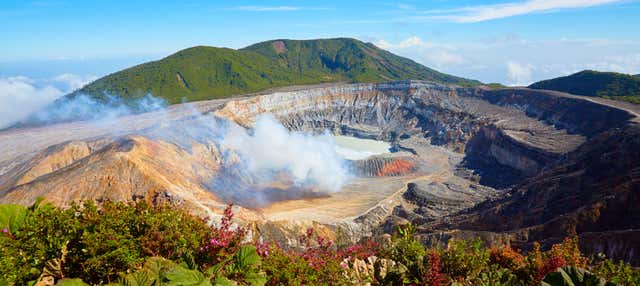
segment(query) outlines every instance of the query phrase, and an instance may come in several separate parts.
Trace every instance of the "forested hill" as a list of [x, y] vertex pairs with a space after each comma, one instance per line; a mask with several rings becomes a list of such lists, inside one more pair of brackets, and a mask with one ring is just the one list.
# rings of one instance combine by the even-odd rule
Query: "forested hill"
[[579, 95], [602, 97], [632, 102], [636, 103], [640, 103], [640, 77], [637, 75], [632, 75], [610, 72], [601, 72], [589, 70], [585, 70], [571, 75], [537, 82], [529, 86], [531, 88], [553, 90]]
[[275, 40], [258, 43], [239, 50], [202, 46], [185, 49], [158, 61], [149, 62], [120, 71], [101, 78], [70, 95], [84, 94], [97, 98], [104, 98], [106, 93], [127, 99], [141, 97], [148, 93], [165, 99], [171, 104], [183, 101], [193, 101], [227, 97], [231, 95], [255, 92], [275, 87], [295, 85], [337, 82], [371, 82], [413, 79], [463, 85], [475, 85], [481, 82], [441, 73], [410, 60], [381, 49], [372, 44], [348, 38], [304, 40]]

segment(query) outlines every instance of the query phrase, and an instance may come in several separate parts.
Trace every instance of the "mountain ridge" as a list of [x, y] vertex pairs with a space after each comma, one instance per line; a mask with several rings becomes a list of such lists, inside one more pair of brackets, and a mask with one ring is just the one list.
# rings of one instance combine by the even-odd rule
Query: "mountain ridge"
[[537, 89], [543, 89], [559, 91], [574, 94], [595, 97], [602, 97], [617, 100], [621, 100], [636, 103], [640, 103], [640, 76], [611, 72], [602, 72], [591, 70], [585, 70], [570, 75], [541, 81], [531, 84], [528, 88]]
[[104, 99], [107, 94], [128, 98], [139, 98], [149, 93], [166, 100], [169, 104], [228, 97], [232, 95], [251, 93], [282, 86], [340, 82], [371, 82], [414, 79], [461, 85], [479, 85], [479, 81], [466, 79], [438, 72], [409, 59], [398, 56], [381, 49], [370, 43], [366, 43], [350, 38], [333, 38], [332, 39], [298, 40], [278, 39], [258, 43], [239, 49], [222, 48], [205, 46], [196, 46], [179, 51], [162, 59], [134, 66], [98, 79], [66, 97], [72, 97], [84, 94], [99, 99]]

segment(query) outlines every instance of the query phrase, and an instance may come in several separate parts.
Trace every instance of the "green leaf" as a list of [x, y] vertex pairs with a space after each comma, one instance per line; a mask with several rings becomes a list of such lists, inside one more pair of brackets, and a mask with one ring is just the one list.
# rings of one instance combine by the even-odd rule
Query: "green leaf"
[[88, 286], [90, 285], [84, 282], [80, 279], [60, 279], [56, 285], [59, 286]]
[[238, 285], [237, 282], [230, 280], [225, 277], [218, 277], [215, 281], [215, 285], [218, 286], [236, 286]]
[[119, 284], [126, 286], [153, 286], [155, 283], [155, 281], [147, 271], [140, 271], [136, 272], [121, 276], [119, 280]]
[[614, 283], [608, 282], [604, 279], [600, 278], [585, 270], [576, 267], [569, 266], [558, 269], [558, 271], [547, 274], [543, 280], [543, 285], [558, 286], [604, 286], [615, 285]]
[[206, 278], [204, 274], [196, 270], [187, 269], [179, 266], [168, 272], [163, 275], [168, 282], [163, 284], [171, 286], [171, 285], [198, 286], [210, 286], [211, 282]]
[[252, 267], [260, 265], [261, 261], [261, 257], [257, 254], [256, 247], [252, 245], [242, 246], [236, 254], [234, 263], [239, 270], [245, 270]]
[[0, 229], [7, 228], [11, 233], [15, 233], [22, 225], [25, 219], [27, 211], [25, 207], [19, 205], [9, 204], [2, 204], [0, 207]]

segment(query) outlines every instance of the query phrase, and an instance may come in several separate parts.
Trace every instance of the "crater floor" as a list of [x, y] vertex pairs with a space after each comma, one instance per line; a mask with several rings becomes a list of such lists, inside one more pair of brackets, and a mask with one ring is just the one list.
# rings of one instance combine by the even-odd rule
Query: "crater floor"
[[[275, 202], [259, 208], [236, 206], [240, 222], [252, 224], [257, 236], [292, 237], [310, 225], [321, 225], [331, 232], [339, 229], [353, 239], [370, 233], [394, 216], [420, 222], [430, 222], [472, 207], [483, 201], [502, 197], [505, 190], [539, 174], [602, 132], [624, 126], [637, 118], [628, 109], [558, 93], [524, 89], [465, 88], [412, 81], [375, 84], [343, 84], [285, 91], [249, 97], [209, 101], [173, 106], [164, 111], [128, 116], [100, 122], [73, 122], [41, 127], [0, 131], [0, 203], [32, 204], [40, 195], [52, 203], [64, 206], [76, 200], [147, 200], [154, 203], [167, 203], [186, 208], [200, 215], [217, 216], [235, 192], [253, 183], [254, 179], [246, 170], [238, 156], [219, 142], [220, 130], [228, 121], [250, 129], [259, 115], [270, 113], [289, 130], [316, 133], [328, 131], [335, 135], [386, 141], [396, 152], [352, 159], [350, 167], [355, 176], [342, 190], [324, 195], [303, 196]], [[220, 178], [234, 178], [216, 185]]]

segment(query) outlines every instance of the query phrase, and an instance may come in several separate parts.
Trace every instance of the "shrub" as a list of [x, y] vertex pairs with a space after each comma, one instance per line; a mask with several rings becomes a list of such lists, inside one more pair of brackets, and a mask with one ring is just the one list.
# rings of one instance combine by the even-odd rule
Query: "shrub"
[[482, 286], [509, 286], [518, 285], [518, 279], [509, 269], [500, 267], [497, 265], [491, 265], [486, 269], [484, 270], [476, 277], [467, 281], [467, 285]]
[[457, 282], [465, 279], [475, 279], [480, 273], [480, 272], [487, 268], [489, 261], [489, 253], [485, 247], [483, 247], [481, 240], [478, 239], [473, 241], [457, 240], [450, 240], [446, 249], [441, 253], [443, 269], [447, 275]]
[[411, 224], [406, 225], [398, 228], [397, 232], [392, 238], [391, 242], [383, 252], [391, 259], [391, 267], [386, 271], [387, 273], [383, 280], [375, 281], [382, 284], [400, 282], [413, 285], [441, 285], [445, 280], [444, 275], [440, 272], [441, 266], [441, 259], [439, 251], [434, 249], [428, 251], [421, 243], [416, 235], [416, 227]]
[[588, 262], [588, 258], [584, 257], [579, 249], [577, 237], [569, 237], [565, 238], [563, 242], [559, 244], [554, 244], [549, 252], [549, 259], [555, 259], [564, 261], [566, 265], [573, 266], [579, 268], [585, 268]]
[[7, 236], [17, 231], [24, 222], [27, 211], [25, 207], [18, 205], [6, 204], [4, 205], [0, 205], [0, 231], [1, 229], [0, 237]]
[[285, 248], [276, 242], [244, 244], [245, 229], [233, 226], [232, 206], [227, 207], [219, 226], [208, 225], [208, 221], [167, 206], [153, 206], [143, 202], [127, 203], [104, 202], [100, 206], [90, 203], [72, 206], [65, 210], [37, 203], [28, 208], [0, 207], [0, 222], [11, 227], [0, 235], [0, 285], [27, 285], [37, 280], [64, 285], [81, 285], [119, 282], [124, 285], [264, 285], [362, 285], [539, 285], [545, 281], [552, 283], [585, 283], [589, 281], [601, 284], [607, 281], [624, 285], [640, 285], [640, 272], [624, 262], [616, 264], [606, 259], [590, 265], [579, 249], [577, 238], [568, 238], [544, 252], [537, 243], [525, 256], [509, 247], [484, 248], [480, 241], [450, 240], [445, 250], [439, 247], [426, 248], [422, 245], [412, 224], [401, 227], [393, 237], [382, 245], [369, 239], [357, 244], [336, 246], [333, 242], [310, 229], [297, 240], [302, 249]]
[[73, 213], [81, 225], [81, 233], [76, 239], [71, 241], [69, 246], [70, 258], [68, 262], [70, 270], [69, 274], [92, 283], [101, 283], [114, 281], [120, 272], [138, 268], [144, 261], [146, 257], [160, 256], [171, 260], [194, 259], [198, 249], [213, 234], [212, 229], [205, 220], [190, 215], [183, 211], [174, 209], [166, 205], [153, 206], [143, 201], [133, 203], [105, 202], [99, 207], [92, 203], [86, 203], [81, 206], [77, 205], [70, 208], [68, 212]]
[[592, 270], [594, 274], [607, 280], [617, 284], [626, 285], [640, 285], [640, 271], [632, 267], [628, 264], [621, 261], [617, 264], [612, 261], [608, 259], [604, 259], [597, 264]]
[[552, 272], [545, 276], [541, 284], [544, 286], [563, 285], [587, 285], [610, 286], [615, 286], [615, 284], [608, 282], [604, 279], [596, 276], [589, 272], [583, 269], [572, 266], [568, 266], [560, 268], [553, 272]]
[[[346, 267], [343, 261], [346, 257], [341, 256], [348, 252], [345, 250], [338, 252], [332, 241], [316, 234], [313, 229], [308, 229], [305, 234], [299, 237], [298, 241], [303, 247], [301, 251], [296, 251], [292, 249], [284, 249], [277, 243], [271, 243], [266, 251], [262, 245], [261, 253], [266, 253], [264, 264], [264, 268], [268, 277], [267, 285], [339, 285], [348, 284], [348, 278], [343, 274]], [[354, 253], [361, 250], [365, 253], [367, 249], [363, 246], [353, 248]]]
[[233, 205], [228, 205], [225, 210], [219, 227], [211, 227], [205, 231], [204, 242], [198, 249], [198, 254], [195, 261], [204, 269], [220, 263], [232, 255], [237, 252], [245, 236], [246, 232], [243, 228], [233, 228], [233, 224], [232, 222], [234, 215], [233, 210], [232, 212]]
[[23, 222], [14, 232], [0, 240], [0, 249], [3, 257], [0, 261], [0, 278], [14, 284], [25, 285], [30, 281], [37, 279], [48, 261], [61, 257], [63, 251], [69, 242], [78, 237], [79, 224], [71, 212], [61, 210], [50, 205], [40, 205], [39, 201], [25, 211]]
[[501, 268], [505, 268], [510, 270], [515, 271], [525, 266], [525, 257], [518, 252], [514, 250], [509, 246], [504, 246], [502, 247], [493, 247], [489, 254], [489, 263], [492, 265], [497, 265], [501, 267]]
[[[193, 216], [182, 210], [178, 210], [165, 205], [152, 206], [144, 202], [124, 203], [107, 201], [98, 206], [91, 202], [72, 206], [65, 210], [37, 203], [26, 211], [22, 225], [14, 232], [8, 232], [0, 238], [1, 253], [5, 258], [0, 263], [0, 278], [13, 284], [24, 284], [39, 277], [49, 262], [59, 266], [53, 278], [76, 277], [93, 284], [112, 282], [118, 278], [119, 273], [139, 268], [147, 257], [160, 256], [170, 260], [185, 261], [203, 268], [219, 262], [218, 253], [226, 255], [235, 253], [244, 235], [243, 231], [229, 229], [233, 215], [229, 206], [221, 228], [209, 226], [207, 221]], [[199, 251], [206, 243], [214, 240], [225, 241], [225, 246], [217, 250], [216, 255], [211, 256], [211, 251], [204, 252]], [[68, 253], [65, 259], [61, 259], [63, 249]]]

